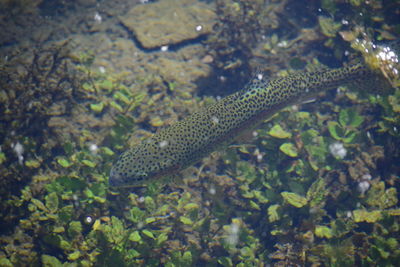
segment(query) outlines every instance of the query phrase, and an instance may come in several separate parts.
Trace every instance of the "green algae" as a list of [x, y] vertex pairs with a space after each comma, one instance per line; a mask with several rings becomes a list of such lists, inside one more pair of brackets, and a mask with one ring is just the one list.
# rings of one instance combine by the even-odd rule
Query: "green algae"
[[378, 210], [373, 211], [359, 210], [355, 210], [353, 211], [354, 221], [357, 222], [363, 222], [374, 223], [382, 219], [383, 218], [381, 212]]
[[319, 15], [318, 19], [321, 30], [324, 35], [328, 37], [335, 37], [338, 32], [342, 26], [342, 24], [340, 23], [336, 23], [332, 18], [320, 16]]
[[365, 201], [369, 206], [378, 208], [382, 210], [385, 209], [395, 206], [398, 202], [397, 193], [397, 189], [394, 187], [390, 187], [389, 189], [385, 189], [385, 184], [382, 180], [381, 182], [375, 183], [372, 184], [371, 189], [367, 194]]

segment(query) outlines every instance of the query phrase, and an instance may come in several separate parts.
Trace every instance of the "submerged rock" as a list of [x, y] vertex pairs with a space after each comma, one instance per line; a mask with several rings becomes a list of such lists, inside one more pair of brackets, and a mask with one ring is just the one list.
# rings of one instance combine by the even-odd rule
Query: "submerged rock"
[[128, 29], [134, 33], [137, 39], [143, 47], [148, 49], [160, 47], [166, 45], [176, 44], [187, 40], [191, 40], [205, 34], [210, 33], [216, 17], [215, 13], [209, 5], [192, 0], [166, 0], [159, 2], [135, 6], [124, 15], [120, 17], [121, 21]]

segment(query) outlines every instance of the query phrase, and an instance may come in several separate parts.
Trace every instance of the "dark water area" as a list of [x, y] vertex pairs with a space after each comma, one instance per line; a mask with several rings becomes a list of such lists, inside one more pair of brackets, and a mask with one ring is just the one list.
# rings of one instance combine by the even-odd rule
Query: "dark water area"
[[[0, 0], [0, 266], [327, 266], [396, 266], [400, 259], [399, 241], [400, 109], [399, 70], [400, 0], [351, 1], [323, 0], [316, 1], [184, 0], [135, 1], [81, 0], [68, 1], [32, 0]], [[110, 171], [122, 153], [188, 116], [218, 102], [222, 98], [246, 88], [255, 88], [246, 84], [263, 76], [264, 85], [315, 71], [316, 81], [323, 72], [363, 63], [372, 71], [363, 79], [318, 92], [307, 99], [286, 103], [257, 127], [249, 120], [249, 131], [233, 132], [234, 140], [224, 147], [215, 143], [215, 151], [180, 171], [180, 163], [156, 178], [147, 177], [133, 187], [110, 187]], [[164, 153], [158, 159], [161, 165], [169, 162], [175, 155]], [[142, 165], [148, 164], [148, 154], [160, 152], [148, 150], [139, 159]], [[159, 142], [159, 151], [175, 144], [169, 139]], [[216, 113], [210, 127], [223, 124]], [[196, 126], [188, 129], [194, 133], [204, 130]], [[188, 153], [194, 157], [201, 149]], [[183, 130], [176, 135], [189, 134]]]

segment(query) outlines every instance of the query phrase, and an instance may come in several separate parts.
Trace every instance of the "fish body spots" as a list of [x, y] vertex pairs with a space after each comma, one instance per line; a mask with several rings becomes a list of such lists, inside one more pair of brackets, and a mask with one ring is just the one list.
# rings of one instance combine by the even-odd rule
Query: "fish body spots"
[[311, 98], [321, 91], [332, 89], [343, 84], [361, 80], [372, 73], [363, 64], [357, 64], [352, 66], [336, 69], [330, 69], [313, 72], [300, 73], [267, 81], [263, 79], [253, 79], [243, 90], [228, 96], [213, 104], [162, 130], [140, 144], [128, 150], [122, 154], [112, 168], [109, 181], [111, 186], [128, 186], [142, 183], [166, 175], [171, 174], [191, 165], [213, 151], [230, 144], [233, 140], [244, 132], [251, 130], [268, 117], [286, 106], [299, 103]]

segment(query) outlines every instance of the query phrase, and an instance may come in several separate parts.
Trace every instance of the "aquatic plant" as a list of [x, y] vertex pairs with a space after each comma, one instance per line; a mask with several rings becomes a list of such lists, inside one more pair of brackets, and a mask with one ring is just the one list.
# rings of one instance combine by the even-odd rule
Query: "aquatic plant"
[[349, 109], [340, 109], [338, 121], [340, 122], [332, 121], [328, 121], [328, 129], [332, 137], [337, 140], [346, 143], [350, 143], [354, 142], [356, 137], [357, 133], [354, 129], [360, 126], [363, 121], [363, 117], [359, 115], [356, 111]]

